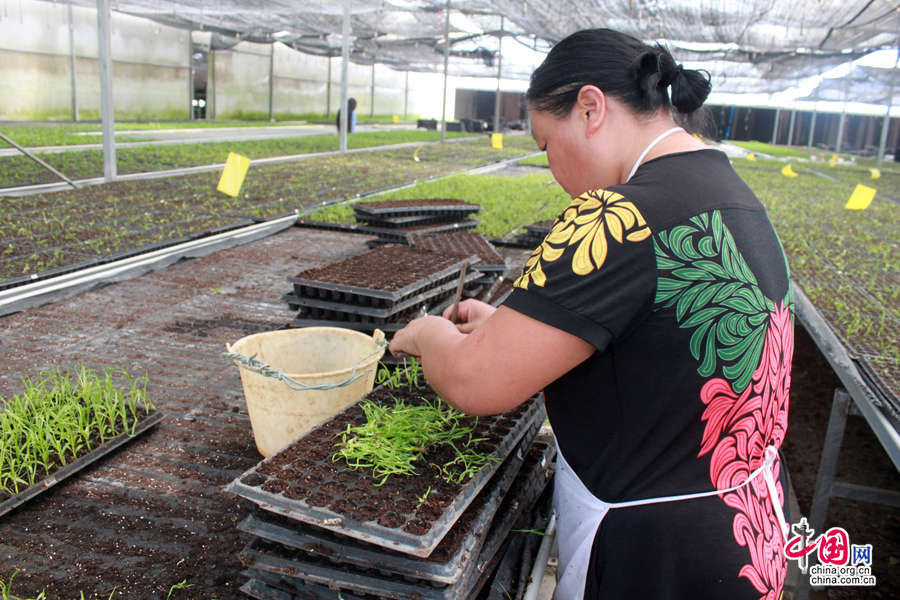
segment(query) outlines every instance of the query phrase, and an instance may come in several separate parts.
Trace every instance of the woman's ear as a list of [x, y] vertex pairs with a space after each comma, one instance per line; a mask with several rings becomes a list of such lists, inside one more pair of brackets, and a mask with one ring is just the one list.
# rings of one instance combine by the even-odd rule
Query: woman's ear
[[575, 107], [579, 112], [587, 129], [587, 133], [591, 135], [598, 129], [603, 122], [606, 116], [607, 106], [607, 100], [605, 95], [598, 87], [591, 85], [585, 85], [580, 90], [577, 96]]

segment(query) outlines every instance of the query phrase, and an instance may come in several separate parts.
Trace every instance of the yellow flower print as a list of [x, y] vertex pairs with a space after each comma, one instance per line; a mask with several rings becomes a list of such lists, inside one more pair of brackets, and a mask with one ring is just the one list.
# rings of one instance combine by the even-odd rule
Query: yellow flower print
[[602, 267], [607, 257], [610, 236], [621, 245], [625, 241], [639, 242], [650, 236], [651, 232], [644, 219], [636, 207], [619, 194], [602, 190], [588, 192], [573, 201], [556, 221], [548, 235], [527, 261], [521, 277], [515, 282], [514, 287], [527, 289], [530, 283], [542, 288], [546, 282], [546, 275], [542, 269], [543, 263], [556, 261], [562, 256], [566, 248], [577, 244], [571, 263], [573, 272], [578, 275], [586, 275]]

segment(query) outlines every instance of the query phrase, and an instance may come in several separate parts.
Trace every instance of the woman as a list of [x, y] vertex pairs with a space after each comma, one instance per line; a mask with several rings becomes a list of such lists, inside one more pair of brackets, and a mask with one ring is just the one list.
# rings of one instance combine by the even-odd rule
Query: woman
[[[355, 98], [348, 98], [348, 121], [345, 126], [350, 134], [351, 133], [355, 132], [357, 123], [357, 115], [356, 111], [357, 105]], [[340, 134], [341, 124], [341, 109], [338, 109], [335, 123], [338, 131]]]
[[390, 348], [395, 355], [420, 357], [428, 381], [449, 403], [466, 412], [480, 415], [504, 412], [542, 389], [559, 450], [555, 491], [560, 549], [556, 599], [592, 598], [780, 598], [786, 570], [784, 555], [786, 471], [777, 453], [786, 429], [792, 346], [792, 300], [786, 261], [762, 205], [735, 173], [725, 155], [706, 146], [675, 123], [689, 123], [711, 91], [707, 75], [678, 66], [668, 52], [609, 29], [577, 32], [554, 47], [532, 76], [527, 96], [534, 139], [547, 155], [554, 177], [573, 199], [527, 263], [508, 300], [497, 309], [471, 300], [460, 304], [460, 325], [439, 317], [420, 318], [395, 335]]

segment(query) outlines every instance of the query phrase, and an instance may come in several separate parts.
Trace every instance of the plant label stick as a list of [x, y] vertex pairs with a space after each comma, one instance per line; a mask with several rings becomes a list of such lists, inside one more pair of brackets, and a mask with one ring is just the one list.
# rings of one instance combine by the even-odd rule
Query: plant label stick
[[465, 277], [468, 265], [464, 265], [461, 271], [454, 302], [453, 308], [450, 319], [452, 323], [457, 324], [458, 310], [461, 297], [465, 281]]

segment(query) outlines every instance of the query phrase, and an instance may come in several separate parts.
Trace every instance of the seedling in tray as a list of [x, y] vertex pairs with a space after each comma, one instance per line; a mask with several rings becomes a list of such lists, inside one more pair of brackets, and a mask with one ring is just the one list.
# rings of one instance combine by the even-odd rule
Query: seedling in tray
[[[101, 373], [82, 367], [75, 372], [55, 370], [24, 379], [25, 393], [8, 400], [0, 399], [5, 408], [0, 413], [0, 497], [15, 494], [85, 454], [94, 447], [125, 433], [132, 435], [143, 415], [154, 409], [145, 392], [145, 379], [134, 380], [124, 369], [107, 368]], [[122, 379], [126, 385], [123, 390], [118, 386]]]

